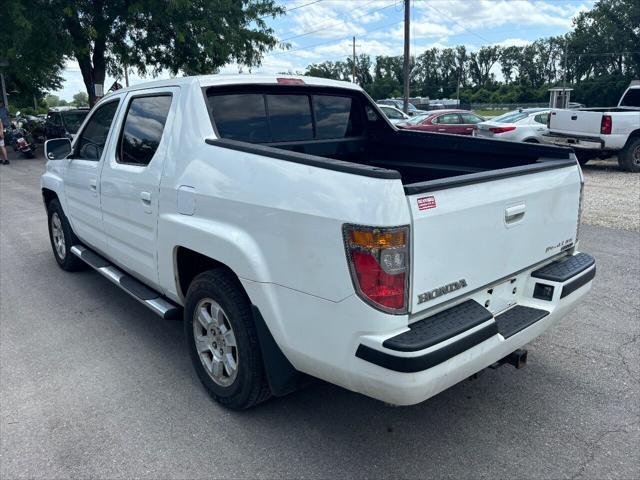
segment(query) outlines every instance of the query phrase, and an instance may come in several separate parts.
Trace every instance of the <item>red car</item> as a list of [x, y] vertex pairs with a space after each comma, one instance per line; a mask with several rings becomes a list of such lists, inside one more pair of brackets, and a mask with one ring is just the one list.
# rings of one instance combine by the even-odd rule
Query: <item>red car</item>
[[484, 121], [483, 118], [467, 110], [452, 110], [438, 110], [422, 115], [416, 116], [405, 122], [395, 125], [399, 128], [413, 130], [464, 135], [472, 135], [476, 124]]

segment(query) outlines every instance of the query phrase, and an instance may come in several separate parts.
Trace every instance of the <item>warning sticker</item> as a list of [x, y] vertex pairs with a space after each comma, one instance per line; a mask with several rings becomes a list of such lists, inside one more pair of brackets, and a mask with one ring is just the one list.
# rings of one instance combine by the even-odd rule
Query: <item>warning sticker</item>
[[426, 197], [422, 197], [417, 199], [417, 204], [420, 211], [429, 209], [436, 208], [436, 201], [434, 196], [428, 196]]

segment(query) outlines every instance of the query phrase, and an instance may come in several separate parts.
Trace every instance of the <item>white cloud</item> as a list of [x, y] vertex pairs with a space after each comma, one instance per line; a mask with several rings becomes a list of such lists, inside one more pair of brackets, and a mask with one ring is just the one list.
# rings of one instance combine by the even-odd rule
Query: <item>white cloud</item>
[[509, 38], [502, 41], [494, 43], [493, 45], [504, 47], [512, 46], [516, 46], [520, 47], [529, 45], [534, 42], [531, 42], [533, 41], [517, 38]]
[[451, 24], [458, 29], [485, 29], [500, 26], [504, 24], [554, 26], [566, 29], [570, 28], [572, 18], [579, 12], [587, 8], [586, 4], [565, 3], [561, 4], [549, 1], [513, 0], [431, 0], [414, 3], [415, 8], [424, 12], [425, 17], [434, 22]]

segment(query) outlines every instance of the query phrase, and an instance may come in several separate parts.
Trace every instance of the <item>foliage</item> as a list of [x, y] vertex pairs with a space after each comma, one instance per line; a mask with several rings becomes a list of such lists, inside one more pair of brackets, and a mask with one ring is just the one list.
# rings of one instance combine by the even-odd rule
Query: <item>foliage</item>
[[63, 56], [66, 51], [66, 42], [57, 28], [50, 10], [42, 9], [38, 1], [4, 1], [0, 10], [2, 16], [0, 23], [0, 59], [8, 61], [8, 67], [0, 67], [5, 75], [6, 89], [9, 96], [9, 105], [12, 111], [19, 105], [33, 105], [35, 100], [41, 99], [44, 91], [60, 88], [62, 84], [60, 72], [63, 67]]
[[89, 105], [89, 100], [88, 96], [86, 92], [79, 92], [74, 95], [73, 96], [73, 100], [71, 104], [76, 107], [85, 107]]

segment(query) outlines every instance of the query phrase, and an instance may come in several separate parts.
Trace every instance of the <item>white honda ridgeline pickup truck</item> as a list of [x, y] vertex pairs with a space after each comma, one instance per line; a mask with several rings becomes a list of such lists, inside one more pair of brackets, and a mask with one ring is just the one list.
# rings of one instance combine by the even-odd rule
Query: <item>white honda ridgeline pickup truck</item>
[[88, 265], [165, 319], [184, 317], [187, 345], [197, 374], [212, 397], [233, 409], [248, 408], [272, 396], [286, 395], [312, 376], [392, 404], [416, 404], [487, 367], [507, 363], [523, 366], [526, 352], [519, 349], [556, 323], [588, 292], [595, 274], [595, 259], [577, 251], [583, 177], [572, 151], [566, 148], [397, 130], [361, 88], [352, 84], [308, 77], [240, 76], [202, 76], [155, 82], [118, 91], [101, 100], [88, 115], [72, 144], [66, 139], [48, 140], [45, 149], [48, 160], [41, 182], [54, 257], [63, 270], [73, 270]]

